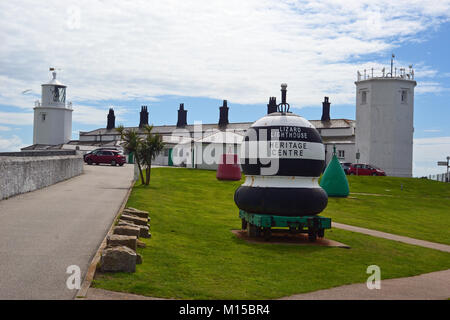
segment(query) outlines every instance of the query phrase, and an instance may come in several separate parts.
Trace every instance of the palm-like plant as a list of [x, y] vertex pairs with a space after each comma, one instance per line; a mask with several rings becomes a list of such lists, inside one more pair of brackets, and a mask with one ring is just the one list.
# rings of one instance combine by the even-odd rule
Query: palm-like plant
[[[122, 124], [115, 129], [121, 135], [121, 139], [123, 142], [123, 147], [127, 153], [133, 153], [135, 156], [136, 163], [138, 167], [142, 184], [149, 185], [150, 181], [151, 167], [152, 162], [156, 157], [164, 148], [164, 144], [162, 141], [162, 137], [158, 134], [152, 134], [153, 126], [146, 125], [144, 128], [144, 138], [140, 137], [139, 132], [133, 129], [125, 130]], [[143, 166], [146, 171], [146, 175], [145, 180], [143, 173]]]
[[137, 131], [132, 129], [126, 130], [122, 124], [115, 129], [121, 136], [121, 140], [124, 141], [123, 147], [127, 153], [133, 153], [135, 156], [136, 163], [139, 169], [140, 176], [142, 185], [144, 182], [144, 178], [141, 165], [141, 160], [139, 156], [139, 151], [142, 140]]
[[159, 134], [155, 134], [152, 132], [153, 126], [146, 125], [143, 129], [145, 136], [141, 141], [139, 145], [138, 150], [139, 158], [141, 159], [142, 163], [146, 170], [145, 184], [149, 186], [150, 180], [151, 170], [151, 166], [152, 162], [156, 157], [164, 148], [164, 144], [162, 138]]

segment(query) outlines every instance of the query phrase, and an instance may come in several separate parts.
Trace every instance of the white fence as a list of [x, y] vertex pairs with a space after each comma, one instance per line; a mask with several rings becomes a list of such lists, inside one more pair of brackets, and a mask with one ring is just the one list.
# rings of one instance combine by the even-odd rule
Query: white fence
[[440, 174], [430, 175], [429, 174], [428, 179], [433, 180], [434, 180], [442, 182], [450, 182], [450, 174], [444, 173]]

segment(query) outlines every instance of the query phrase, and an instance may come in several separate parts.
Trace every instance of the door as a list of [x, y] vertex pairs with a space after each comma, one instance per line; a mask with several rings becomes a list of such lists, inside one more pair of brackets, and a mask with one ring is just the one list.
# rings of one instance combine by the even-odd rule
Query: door
[[361, 165], [361, 171], [360, 175], [370, 175], [370, 169], [368, 165]]
[[134, 156], [132, 152], [130, 152], [128, 156], [128, 163], [133, 164], [134, 162]]
[[173, 166], [173, 162], [172, 158], [173, 150], [174, 149], [170, 148], [168, 154], [168, 166]]
[[100, 163], [110, 163], [113, 157], [112, 152], [108, 151], [102, 151], [102, 155], [100, 161]]

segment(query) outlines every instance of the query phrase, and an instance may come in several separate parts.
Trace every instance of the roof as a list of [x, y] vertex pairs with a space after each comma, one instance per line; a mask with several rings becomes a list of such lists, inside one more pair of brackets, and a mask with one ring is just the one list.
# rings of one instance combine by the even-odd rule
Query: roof
[[117, 146], [118, 141], [115, 140], [111, 141], [84, 141], [76, 140], [72, 140], [65, 144], [66, 145], [73, 145], [77, 146], [77, 145], [96, 146], [106, 146], [104, 147], [113, 146]]
[[351, 136], [338, 136], [326, 137], [322, 137], [322, 139], [323, 143], [328, 144], [354, 144], [355, 142], [355, 136], [353, 135]]
[[[201, 124], [202, 132], [208, 131], [227, 130], [228, 132], [233, 131], [237, 133], [241, 133], [247, 130], [254, 122], [237, 122], [235, 123], [230, 123], [225, 127], [219, 127], [218, 123], [210, 124]], [[347, 128], [354, 126], [355, 120], [345, 119], [332, 119], [330, 121], [312, 120], [309, 121], [318, 129], [329, 128]], [[177, 128], [176, 125], [167, 125], [153, 126], [152, 132], [164, 135], [171, 135], [175, 130], [179, 130], [180, 133], [186, 130], [193, 133], [195, 125], [191, 124], [181, 128]], [[91, 131], [85, 132], [80, 131], [80, 135], [85, 136], [112, 135], [118, 135], [119, 133], [114, 129], [99, 128]], [[141, 133], [145, 132], [138, 127], [124, 127], [128, 130], [136, 130]]]
[[244, 136], [241, 134], [236, 133], [228, 131], [217, 131], [207, 136], [202, 138], [195, 141], [197, 143], [211, 143], [230, 144], [241, 144], [243, 140]]
[[164, 135], [162, 136], [162, 140], [164, 143], [173, 144], [181, 144], [190, 143], [193, 139], [189, 137], [178, 136], [166, 135], [168, 136]]
[[35, 144], [22, 148], [21, 149], [22, 151], [37, 150], [57, 150], [62, 149], [69, 150], [75, 150], [77, 146], [82, 146], [84, 150], [90, 149], [94, 149], [98, 147], [114, 147], [118, 146], [118, 141], [97, 142], [93, 141], [86, 141], [72, 140], [64, 144], [53, 145]]
[[330, 121], [312, 120], [310, 120], [311, 124], [317, 129], [342, 128], [349, 128], [353, 126], [356, 122], [355, 120], [345, 119], [331, 119]]
[[23, 148], [20, 149], [24, 151], [33, 150], [48, 150], [61, 149], [61, 146], [63, 145], [50, 145], [38, 144], [34, 144]]
[[65, 85], [60, 82], [56, 79], [56, 73], [54, 70], [52, 73], [53, 77], [48, 83], [42, 84], [45, 85], [55, 85], [67, 87]]

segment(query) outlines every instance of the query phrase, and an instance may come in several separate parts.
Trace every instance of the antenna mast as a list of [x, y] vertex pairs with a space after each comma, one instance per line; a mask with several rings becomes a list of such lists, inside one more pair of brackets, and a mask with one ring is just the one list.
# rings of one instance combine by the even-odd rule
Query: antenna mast
[[394, 53], [392, 53], [391, 62], [391, 79], [393, 76], [393, 61], [395, 57]]

